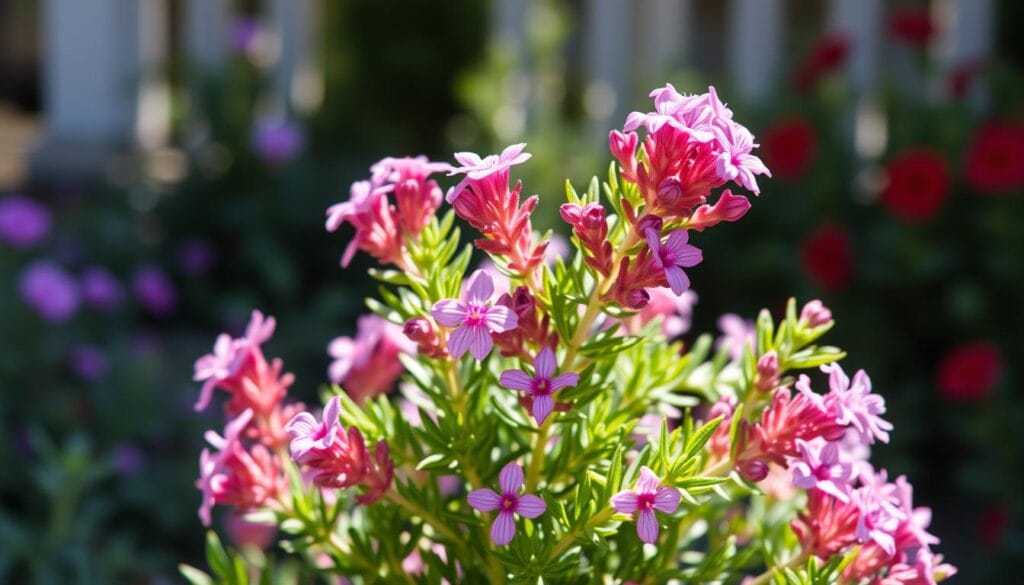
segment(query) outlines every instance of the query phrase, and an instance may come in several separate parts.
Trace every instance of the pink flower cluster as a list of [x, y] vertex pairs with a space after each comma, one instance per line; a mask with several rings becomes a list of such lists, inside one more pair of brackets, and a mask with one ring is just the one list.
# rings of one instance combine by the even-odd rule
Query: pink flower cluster
[[430, 162], [425, 156], [400, 158], [385, 158], [371, 166], [371, 178], [367, 181], [358, 181], [351, 186], [349, 199], [328, 208], [326, 226], [329, 231], [335, 231], [344, 223], [352, 224], [356, 234], [343, 253], [341, 264], [347, 266], [357, 250], [363, 250], [384, 264], [393, 264], [401, 268], [406, 267], [403, 251], [404, 237], [417, 237], [433, 216], [440, 204], [442, 192], [436, 181], [429, 178], [432, 174], [449, 170], [449, 164]]
[[391, 390], [404, 370], [398, 358], [401, 353], [409, 354], [415, 352], [415, 346], [403, 333], [401, 328], [374, 314], [359, 317], [356, 338], [338, 337], [329, 344], [328, 352], [334, 359], [329, 368], [328, 375], [331, 382], [338, 384], [357, 402], [386, 393]]
[[346, 430], [340, 425], [340, 398], [335, 396], [327, 403], [320, 422], [307, 412], [298, 413], [285, 427], [291, 435], [290, 451], [293, 460], [302, 465], [314, 484], [323, 488], [346, 489], [356, 486], [363, 487], [363, 493], [356, 498], [359, 503], [368, 505], [378, 500], [391, 485], [394, 473], [394, 465], [389, 456], [389, 450], [386, 440], [380, 440], [371, 454], [358, 428], [352, 427]]

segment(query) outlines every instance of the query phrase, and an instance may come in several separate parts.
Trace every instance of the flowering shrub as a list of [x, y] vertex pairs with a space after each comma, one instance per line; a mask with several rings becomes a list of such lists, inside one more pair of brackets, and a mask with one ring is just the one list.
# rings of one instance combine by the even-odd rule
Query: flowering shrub
[[[530, 221], [538, 196], [521, 199], [522, 183], [510, 184], [511, 169], [531, 158], [521, 144], [494, 156], [456, 153], [457, 167], [417, 158], [384, 159], [371, 168], [371, 179], [353, 184], [350, 199], [328, 209], [328, 230], [348, 223], [356, 230], [341, 263], [363, 250], [383, 264], [371, 273], [382, 285], [356, 337], [333, 342], [331, 378], [342, 383], [324, 391], [326, 405], [319, 417], [286, 397], [294, 378], [262, 350], [276, 323], [256, 311], [244, 337], [219, 336], [212, 353], [197, 360], [194, 378], [203, 382], [197, 410], [223, 394], [227, 423], [222, 434], [210, 430], [200, 461], [201, 520], [209, 526], [213, 507], [229, 507], [234, 517], [279, 527], [283, 550], [297, 554], [313, 570], [362, 582], [615, 582], [874, 583], [887, 585], [935, 583], [956, 572], [933, 551], [929, 509], [914, 506], [910, 483], [868, 463], [870, 445], [891, 438], [883, 400], [862, 369], [850, 378], [836, 362], [846, 354], [818, 341], [833, 327], [832, 313], [820, 302], [788, 303], [782, 316], [762, 311], [752, 329], [733, 316], [735, 335], [715, 347], [708, 334], [685, 346], [675, 339], [691, 313], [690, 271], [702, 262], [700, 231], [743, 218], [751, 202], [731, 189], [759, 192], [757, 177], [771, 174], [754, 153], [755, 139], [714, 92], [684, 96], [669, 85], [653, 92], [654, 112], [635, 112], [608, 138], [614, 163], [603, 186], [595, 178], [583, 194], [568, 185], [560, 216], [573, 228], [575, 256], [546, 259], [549, 237], [535, 235]], [[269, 578], [274, 566], [259, 555], [226, 551], [210, 532], [207, 551], [210, 567], [223, 583], [246, 582], [253, 571]], [[461, 247], [456, 215], [481, 234], [474, 247], [489, 254], [495, 268], [470, 271], [472, 247]], [[444, 197], [451, 209], [438, 216], [442, 189], [433, 177], [443, 172], [461, 179]], [[191, 566], [181, 570], [195, 584], [212, 579]], [[400, 396], [388, 397], [398, 375], [403, 378]], [[496, 291], [497, 277], [508, 278], [510, 291]], [[817, 368], [828, 375], [824, 385], [809, 377]]]

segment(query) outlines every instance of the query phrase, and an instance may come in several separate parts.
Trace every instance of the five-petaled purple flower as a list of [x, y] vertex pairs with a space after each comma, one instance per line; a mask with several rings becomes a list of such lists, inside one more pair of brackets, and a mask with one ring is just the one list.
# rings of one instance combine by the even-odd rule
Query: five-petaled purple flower
[[440, 325], [447, 327], [457, 327], [448, 337], [448, 350], [455, 359], [460, 358], [469, 350], [477, 360], [483, 360], [490, 352], [493, 346], [492, 333], [500, 333], [514, 329], [518, 325], [517, 315], [507, 307], [499, 305], [495, 306], [490, 305], [494, 290], [492, 278], [484, 270], [477, 270], [470, 277], [465, 286], [464, 300], [444, 299], [434, 304], [431, 314]]
[[841, 459], [837, 442], [827, 442], [823, 440], [808, 442], [798, 438], [796, 444], [803, 457], [794, 461], [791, 466], [793, 474], [793, 485], [806, 489], [816, 488], [833, 496], [844, 503], [849, 501], [850, 484], [854, 478], [854, 472], [852, 464]]
[[680, 295], [688, 289], [690, 284], [689, 279], [682, 268], [695, 266], [702, 261], [702, 254], [699, 249], [687, 243], [689, 234], [683, 229], [673, 231], [663, 244], [660, 240], [660, 232], [650, 227], [645, 233], [655, 266], [664, 270], [665, 276], [671, 289], [676, 295]]
[[654, 512], [656, 510], [666, 514], [673, 514], [679, 506], [681, 495], [677, 489], [660, 485], [660, 480], [649, 467], [643, 466], [640, 471], [640, 476], [633, 490], [623, 490], [614, 495], [611, 499], [611, 503], [616, 512], [627, 514], [639, 512], [637, 519], [637, 533], [641, 541], [648, 543], [654, 543], [658, 539], [659, 525]]
[[499, 475], [500, 494], [486, 488], [475, 490], [468, 495], [468, 501], [474, 509], [483, 512], [500, 510], [491, 527], [491, 538], [495, 545], [504, 546], [511, 542], [516, 532], [513, 514], [532, 519], [544, 513], [546, 509], [546, 501], [535, 495], [527, 494], [517, 495], [523, 484], [524, 476], [522, 467], [514, 462], [509, 462], [501, 471]]
[[553, 393], [561, 389], [576, 385], [579, 380], [579, 374], [571, 372], [555, 376], [557, 366], [554, 351], [546, 345], [536, 356], [534, 363], [535, 376], [531, 376], [524, 371], [511, 369], [503, 372], [500, 377], [500, 384], [510, 389], [529, 393], [533, 399], [533, 415], [538, 424], [542, 424], [554, 408]]

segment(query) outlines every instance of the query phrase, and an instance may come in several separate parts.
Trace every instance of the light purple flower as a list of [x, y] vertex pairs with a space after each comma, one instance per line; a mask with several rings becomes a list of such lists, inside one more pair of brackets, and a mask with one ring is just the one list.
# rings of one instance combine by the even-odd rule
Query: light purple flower
[[853, 479], [853, 465], [841, 459], [839, 447], [836, 443], [819, 440], [808, 442], [798, 438], [796, 444], [803, 457], [792, 462], [790, 467], [793, 475], [793, 484], [797, 487], [810, 490], [816, 488], [833, 496], [843, 502], [849, 502], [850, 485]]
[[913, 507], [913, 488], [905, 476], [900, 475], [895, 481], [895, 492], [900, 504], [900, 508], [907, 517], [907, 528], [914, 536], [920, 545], [924, 547], [940, 544], [940, 539], [934, 535], [930, 534], [927, 529], [931, 522], [932, 514], [931, 509], [927, 507]]
[[450, 205], [457, 199], [467, 185], [474, 181], [479, 181], [494, 174], [506, 171], [512, 166], [523, 163], [530, 159], [532, 155], [524, 151], [526, 144], [521, 143], [507, 146], [500, 155], [490, 155], [482, 158], [477, 154], [469, 152], [459, 152], [454, 154], [455, 160], [463, 166], [453, 167], [448, 171], [448, 175], [465, 174], [465, 178], [447, 193], [446, 200]]
[[177, 291], [167, 274], [158, 265], [150, 264], [141, 267], [133, 274], [132, 287], [137, 302], [146, 310], [156, 316], [166, 316], [175, 310], [178, 300]]
[[642, 324], [646, 324], [656, 318], [661, 317], [662, 321], [661, 330], [666, 337], [673, 339], [686, 333], [690, 330], [694, 305], [697, 303], [697, 294], [691, 289], [678, 296], [666, 289], [658, 287], [648, 289], [649, 301], [639, 312], [639, 319]]
[[893, 515], [883, 503], [877, 491], [868, 486], [851, 491], [851, 501], [856, 505], [860, 512], [855, 531], [856, 538], [862, 543], [873, 541], [890, 556], [895, 555], [895, 540], [894, 536], [898, 528], [900, 519], [898, 515]]
[[139, 472], [145, 463], [145, 455], [142, 449], [135, 445], [130, 443], [122, 443], [115, 448], [113, 452], [113, 457], [114, 467], [121, 476], [132, 476]]
[[639, 513], [637, 517], [637, 533], [641, 541], [652, 544], [656, 542], [659, 534], [659, 525], [654, 510], [667, 514], [673, 514], [679, 506], [681, 495], [677, 489], [660, 485], [660, 480], [648, 466], [641, 466], [640, 475], [633, 490], [623, 490], [614, 495], [611, 499], [611, 503], [616, 512], [626, 514]]
[[732, 313], [722, 314], [716, 323], [724, 335], [716, 341], [716, 348], [727, 347], [732, 360], [737, 360], [741, 358], [746, 350], [753, 350], [755, 341], [755, 327], [753, 321], [744, 319], [738, 315]]
[[189, 238], [180, 244], [178, 251], [178, 264], [182, 272], [189, 276], [200, 276], [208, 272], [214, 265], [216, 254], [214, 247], [209, 241], [199, 238]]
[[49, 235], [52, 225], [50, 213], [45, 207], [32, 199], [19, 195], [10, 195], [0, 200], [0, 240], [17, 249], [27, 248], [41, 241]]
[[475, 490], [468, 495], [469, 504], [476, 510], [483, 512], [500, 510], [491, 527], [491, 537], [494, 544], [500, 546], [508, 545], [515, 536], [516, 530], [513, 514], [532, 519], [544, 513], [546, 509], [546, 502], [536, 495], [526, 494], [518, 495], [523, 484], [524, 476], [522, 467], [513, 461], [504, 466], [499, 475], [500, 494], [486, 488]]
[[243, 54], [249, 54], [254, 52], [258, 40], [262, 32], [261, 24], [255, 18], [240, 17], [234, 20], [230, 25], [229, 34], [230, 46], [235, 52]]
[[76, 375], [85, 380], [94, 380], [102, 376], [108, 370], [108, 361], [106, 355], [101, 348], [91, 345], [82, 345], [75, 348], [70, 354], [69, 363], [71, 369]]
[[109, 312], [115, 309], [123, 302], [124, 292], [122, 287], [118, 280], [102, 267], [94, 266], [86, 269], [81, 276], [80, 282], [82, 298], [91, 307], [102, 312]]
[[195, 483], [202, 493], [201, 503], [198, 514], [204, 526], [209, 526], [211, 522], [211, 512], [215, 502], [216, 483], [222, 479], [223, 461], [222, 456], [233, 449], [233, 445], [241, 442], [241, 436], [251, 420], [253, 415], [252, 409], [247, 409], [226, 424], [223, 437], [211, 430], [207, 431], [204, 435], [205, 440], [218, 452], [212, 454], [208, 448], [204, 448], [200, 455], [200, 477]]
[[211, 400], [214, 390], [217, 385], [228, 381], [236, 375], [250, 353], [256, 350], [273, 335], [276, 324], [274, 317], [266, 317], [259, 311], [254, 310], [244, 336], [236, 339], [225, 333], [220, 334], [217, 338], [212, 352], [197, 359], [194, 366], [194, 381], [205, 381], [198, 400], [194, 407], [196, 411], [203, 411]]
[[446, 327], [457, 327], [450, 334], [448, 340], [448, 350], [455, 359], [460, 358], [468, 351], [478, 360], [483, 360], [490, 352], [493, 347], [492, 333], [499, 333], [514, 329], [518, 325], [517, 315], [507, 307], [499, 305], [493, 307], [490, 302], [494, 292], [493, 283], [489, 275], [483, 270], [477, 270], [470, 277], [464, 286], [464, 300], [444, 299], [435, 303], [431, 311], [432, 315], [439, 324]]
[[278, 166], [288, 163], [298, 155], [304, 145], [304, 136], [301, 128], [296, 124], [288, 120], [272, 118], [267, 118], [257, 122], [253, 129], [252, 142], [254, 149], [261, 158], [270, 165]]
[[555, 354], [550, 347], [544, 346], [536, 356], [534, 364], [535, 374], [532, 376], [521, 370], [510, 369], [503, 372], [500, 377], [500, 382], [505, 388], [526, 392], [533, 397], [533, 415], [538, 424], [542, 424], [554, 408], [553, 393], [567, 387], [575, 386], [579, 380], [579, 374], [571, 372], [555, 376], [557, 366]]
[[663, 269], [670, 288], [677, 295], [682, 295], [690, 286], [689, 278], [682, 269], [695, 266], [702, 261], [702, 254], [699, 249], [687, 243], [688, 239], [688, 232], [684, 229], [676, 230], [670, 233], [664, 244], [660, 241], [660, 232], [650, 227], [645, 233], [648, 245], [652, 254], [652, 260], [656, 267]]
[[666, 125], [683, 132], [699, 142], [708, 142], [714, 139], [714, 135], [709, 126], [715, 112], [709, 108], [708, 94], [696, 95], [680, 95], [670, 83], [663, 88], [654, 89], [649, 96], [654, 98], [655, 112], [645, 113], [636, 111], [628, 114], [623, 131], [628, 133], [643, 125], [650, 134], [656, 132]]
[[19, 280], [19, 291], [23, 301], [49, 322], [63, 322], [71, 318], [78, 310], [80, 303], [80, 293], [78, 283], [58, 265], [48, 260], [39, 260], [28, 265], [21, 274]]
[[290, 451], [293, 460], [300, 462], [313, 449], [326, 450], [333, 444], [336, 435], [335, 428], [340, 426], [339, 416], [340, 412], [340, 396], [333, 396], [328, 402], [324, 409], [322, 416], [322, 421], [318, 422], [309, 412], [301, 412], [297, 414], [286, 424], [285, 429], [292, 437], [290, 444]]
[[760, 159], [750, 153], [756, 145], [750, 132], [743, 126], [730, 120], [720, 120], [714, 126], [714, 132], [722, 150], [716, 161], [716, 172], [720, 179], [727, 181], [733, 180], [755, 194], [759, 194], [759, 189], [754, 175], [765, 175], [771, 178], [771, 173]]
[[821, 366], [821, 370], [829, 374], [830, 393], [825, 398], [836, 408], [838, 424], [850, 425], [856, 429], [866, 443], [873, 443], [875, 439], [887, 443], [889, 439], [888, 431], [893, 430], [893, 425], [879, 416], [886, 412], [884, 397], [871, 393], [871, 381], [863, 370], [857, 370], [852, 383], [839, 364], [834, 363]]

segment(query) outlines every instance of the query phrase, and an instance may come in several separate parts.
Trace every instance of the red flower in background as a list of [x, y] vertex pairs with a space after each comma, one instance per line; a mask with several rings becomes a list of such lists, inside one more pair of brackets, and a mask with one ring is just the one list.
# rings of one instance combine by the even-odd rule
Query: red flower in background
[[798, 116], [781, 121], [764, 133], [761, 140], [762, 153], [768, 167], [772, 169], [775, 176], [786, 179], [794, 179], [803, 174], [813, 159], [816, 150], [817, 142], [814, 126], [807, 120]]
[[950, 192], [951, 181], [947, 163], [941, 155], [931, 149], [920, 148], [905, 151], [890, 161], [887, 168], [888, 180], [881, 196], [881, 202], [892, 214], [911, 222], [923, 222], [932, 218], [943, 206]]
[[844, 35], [833, 33], [820, 38], [797, 67], [794, 83], [798, 92], [806, 93], [812, 89], [823, 76], [837, 69], [844, 64], [849, 53], [850, 47], [850, 42]]
[[971, 188], [985, 194], [1002, 194], [1024, 187], [1024, 126], [1010, 123], [994, 122], [983, 127], [974, 138], [966, 156], [966, 168], [965, 179]]
[[963, 99], [971, 88], [974, 81], [985, 72], [987, 65], [984, 61], [978, 60], [970, 60], [955, 65], [949, 72], [946, 79], [947, 90], [952, 98], [958, 100]]
[[1008, 528], [1010, 523], [1010, 515], [1008, 510], [1002, 505], [994, 505], [985, 510], [980, 517], [978, 521], [978, 535], [982, 544], [987, 547], [993, 547], [1000, 543]]
[[850, 282], [853, 271], [853, 250], [852, 241], [848, 231], [842, 224], [827, 222], [820, 225], [811, 232], [801, 245], [801, 258], [804, 271], [815, 284], [830, 292], [842, 289]]
[[923, 7], [905, 7], [891, 11], [889, 22], [889, 31], [893, 38], [914, 47], [923, 48], [935, 35], [937, 28], [927, 9]]
[[937, 375], [937, 387], [944, 398], [955, 401], [968, 401], [980, 399], [988, 395], [999, 378], [1002, 367], [1002, 360], [999, 348], [990, 342], [982, 341], [960, 345], [947, 352], [940, 363]]

